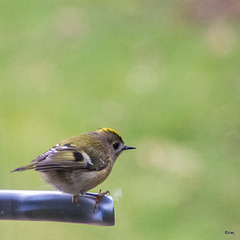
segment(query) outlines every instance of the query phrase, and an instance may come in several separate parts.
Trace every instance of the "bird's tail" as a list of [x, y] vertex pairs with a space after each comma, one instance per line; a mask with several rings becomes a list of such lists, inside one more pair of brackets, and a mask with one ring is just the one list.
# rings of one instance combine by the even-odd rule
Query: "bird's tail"
[[34, 169], [36, 168], [36, 163], [35, 163], [25, 166], [17, 168], [11, 171], [12, 172], [19, 172], [27, 170]]

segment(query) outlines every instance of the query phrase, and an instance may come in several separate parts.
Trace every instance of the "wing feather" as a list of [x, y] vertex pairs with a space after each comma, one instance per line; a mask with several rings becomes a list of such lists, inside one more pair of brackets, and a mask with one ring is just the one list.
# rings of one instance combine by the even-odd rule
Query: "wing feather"
[[12, 171], [22, 171], [30, 169], [34, 169], [41, 172], [45, 171], [60, 170], [66, 171], [77, 170], [84, 172], [93, 171], [98, 171], [103, 169], [107, 166], [107, 162], [102, 160], [98, 155], [98, 157], [94, 156], [91, 157], [84, 151], [71, 144], [67, 144], [61, 145], [57, 144], [57, 145], [53, 147], [46, 152], [34, 159], [30, 165], [18, 168]]

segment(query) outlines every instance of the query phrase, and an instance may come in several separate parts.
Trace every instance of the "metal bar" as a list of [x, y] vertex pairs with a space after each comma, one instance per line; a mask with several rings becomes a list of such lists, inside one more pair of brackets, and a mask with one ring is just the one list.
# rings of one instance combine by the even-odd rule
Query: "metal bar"
[[110, 226], [114, 225], [114, 205], [111, 196], [106, 195], [101, 201], [96, 209], [94, 209], [95, 201], [96, 197], [92, 196], [84, 196], [80, 195], [77, 199], [77, 203], [73, 204], [71, 195], [53, 191], [42, 191], [8, 190], [0, 190], [0, 220], [16, 220], [39, 221], [48, 221], [65, 222], [89, 224], [104, 226]]

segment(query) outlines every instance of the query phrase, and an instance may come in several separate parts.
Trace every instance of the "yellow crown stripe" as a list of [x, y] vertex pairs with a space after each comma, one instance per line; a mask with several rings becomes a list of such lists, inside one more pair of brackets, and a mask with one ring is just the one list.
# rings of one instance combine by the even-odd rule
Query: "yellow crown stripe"
[[99, 132], [107, 132], [112, 133], [119, 137], [120, 138], [122, 137], [118, 134], [120, 133], [118, 133], [114, 130], [110, 128], [102, 128], [97, 131]]

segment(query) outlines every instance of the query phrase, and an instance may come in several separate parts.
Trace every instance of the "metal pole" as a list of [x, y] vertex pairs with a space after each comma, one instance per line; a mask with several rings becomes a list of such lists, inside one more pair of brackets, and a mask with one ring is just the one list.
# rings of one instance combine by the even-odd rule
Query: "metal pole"
[[114, 205], [111, 196], [106, 195], [101, 201], [96, 209], [94, 209], [95, 200], [94, 193], [93, 196], [87, 196], [78, 195], [77, 203], [73, 204], [71, 195], [53, 191], [42, 191], [8, 190], [0, 190], [0, 220], [16, 220], [39, 221], [50, 221], [63, 222], [80, 223], [104, 226], [110, 226], [114, 225]]

